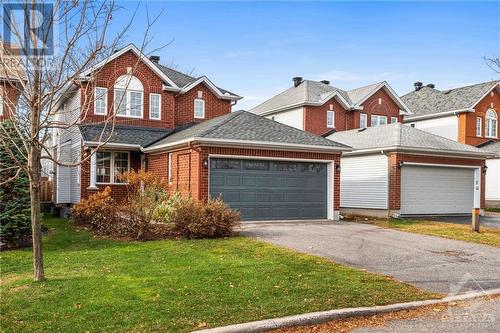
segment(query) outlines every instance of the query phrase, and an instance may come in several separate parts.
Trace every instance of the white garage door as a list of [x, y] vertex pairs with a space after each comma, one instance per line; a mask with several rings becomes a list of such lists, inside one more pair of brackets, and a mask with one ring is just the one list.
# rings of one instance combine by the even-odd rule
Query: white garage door
[[465, 168], [440, 167], [426, 166], [413, 166], [407, 165], [402, 167], [401, 184], [401, 214], [405, 215], [418, 214], [470, 214], [473, 207], [474, 199], [474, 170]]

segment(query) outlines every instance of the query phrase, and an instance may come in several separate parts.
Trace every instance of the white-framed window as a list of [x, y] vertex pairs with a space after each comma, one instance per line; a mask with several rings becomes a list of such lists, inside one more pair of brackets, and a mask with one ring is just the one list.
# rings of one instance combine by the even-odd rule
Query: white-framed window
[[334, 128], [335, 126], [335, 112], [330, 110], [328, 111], [327, 112], [327, 128]]
[[150, 101], [149, 105], [150, 111], [150, 119], [160, 120], [161, 118], [161, 95], [159, 94], [151, 93], [150, 96]]
[[100, 87], [96, 87], [94, 91], [94, 113], [97, 114], [102, 115], [106, 115], [107, 113], [107, 88]]
[[371, 115], [371, 125], [372, 127], [376, 126], [385, 125], [387, 124], [387, 116], [373, 115]]
[[96, 154], [96, 183], [103, 184], [124, 183], [119, 179], [119, 175], [130, 170], [130, 152], [104, 151], [98, 151]]
[[495, 138], [497, 137], [498, 123], [498, 118], [497, 114], [493, 109], [489, 109], [486, 113], [485, 122], [485, 133], [486, 137]]
[[3, 103], [4, 105], [3, 101], [3, 98], [4, 97], [0, 96], [0, 116], [4, 115], [3, 114]]
[[476, 120], [476, 135], [477, 137], [481, 137], [482, 135], [482, 119], [481, 117], [477, 117]]
[[367, 114], [365, 113], [360, 113], [360, 128], [367, 128]]
[[398, 117], [391, 117], [391, 122], [392, 124], [397, 123], [398, 123]]
[[205, 101], [202, 99], [195, 99], [194, 102], [194, 118], [200, 119], [204, 119], [205, 117]]
[[122, 75], [116, 81], [114, 87], [114, 109], [117, 116], [123, 117], [142, 118], [143, 116], [143, 86], [139, 79], [130, 75]]
[[173, 177], [172, 174], [172, 158], [173, 154], [171, 153], [169, 153], [168, 156], [168, 181], [170, 185], [172, 182]]

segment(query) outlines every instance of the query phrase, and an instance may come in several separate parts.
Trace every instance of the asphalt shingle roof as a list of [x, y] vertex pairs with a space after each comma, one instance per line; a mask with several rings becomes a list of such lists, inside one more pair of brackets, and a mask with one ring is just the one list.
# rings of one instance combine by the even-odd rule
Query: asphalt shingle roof
[[411, 92], [401, 97], [403, 101], [413, 113], [409, 118], [419, 116], [430, 115], [450, 111], [464, 110], [473, 108], [478, 101], [491, 89], [500, 82], [500, 81], [491, 81], [482, 83], [443, 91], [424, 86], [420, 90]]
[[[115, 125], [115, 127], [108, 143], [115, 143], [137, 145], [144, 147], [160, 139], [173, 132], [173, 130], [169, 129], [150, 128], [121, 125]], [[111, 125], [108, 123], [105, 129], [103, 124], [80, 124], [79, 127], [84, 141], [97, 142], [101, 142], [107, 139], [111, 132]]]
[[250, 141], [275, 143], [322, 146], [336, 148], [350, 148], [344, 145], [321, 137], [274, 121], [245, 111], [237, 111], [201, 123], [181, 131], [177, 132], [158, 141], [148, 147], [151, 148], [166, 144], [175, 143], [187, 139], [196, 137], [197, 138]]
[[477, 147], [480, 149], [487, 152], [494, 153], [495, 155], [500, 157], [500, 141], [495, 141], [497, 142], [489, 142], [479, 146]]
[[309, 80], [304, 80], [299, 86], [295, 87], [293, 86], [255, 107], [249, 111], [256, 114], [261, 114], [265, 112], [291, 105], [323, 102], [322, 101], [327, 97], [334, 92], [338, 92], [347, 102], [351, 106], [355, 106], [365, 97], [376, 89], [382, 82], [375, 83], [370, 85], [346, 91], [330, 85], [321, 82]]
[[484, 151], [473, 146], [464, 144], [436, 135], [399, 123], [391, 124], [373, 127], [369, 127], [361, 130], [359, 129], [334, 133], [327, 138], [343, 144], [351, 146], [354, 150], [359, 150], [394, 147], [403, 148], [414, 148], [426, 150], [443, 150], [460, 153], [480, 153]]

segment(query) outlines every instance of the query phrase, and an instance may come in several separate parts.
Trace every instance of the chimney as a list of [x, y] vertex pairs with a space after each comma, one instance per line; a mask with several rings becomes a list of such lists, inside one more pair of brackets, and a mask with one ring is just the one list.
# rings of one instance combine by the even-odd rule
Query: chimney
[[422, 82], [416, 82], [414, 83], [415, 91], [418, 91], [422, 88], [423, 84]]
[[152, 54], [149, 58], [152, 62], [158, 64], [160, 60], [160, 56], [153, 55]]
[[435, 84], [430, 83], [426, 85], [428, 87], [434, 89], [435, 88]]
[[324, 80], [320, 81], [320, 82], [326, 85], [329, 85], [330, 83], [331, 82], [327, 80]]
[[303, 79], [302, 77], [293, 77], [294, 87], [297, 87], [302, 83]]

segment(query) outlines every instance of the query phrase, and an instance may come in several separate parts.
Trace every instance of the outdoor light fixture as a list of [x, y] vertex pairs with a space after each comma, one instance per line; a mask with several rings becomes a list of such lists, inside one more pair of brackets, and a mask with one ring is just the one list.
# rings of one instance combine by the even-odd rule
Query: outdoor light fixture
[[398, 169], [401, 169], [404, 164], [404, 162], [403, 161], [399, 161], [398, 164]]
[[208, 168], [208, 159], [204, 159], [203, 162], [203, 166], [206, 168]]
[[341, 168], [340, 164], [336, 164], [335, 169], [337, 173], [340, 173], [341, 169]]
[[483, 165], [482, 173], [485, 174], [486, 174], [488, 168], [489, 167], [485, 165], [484, 167]]

